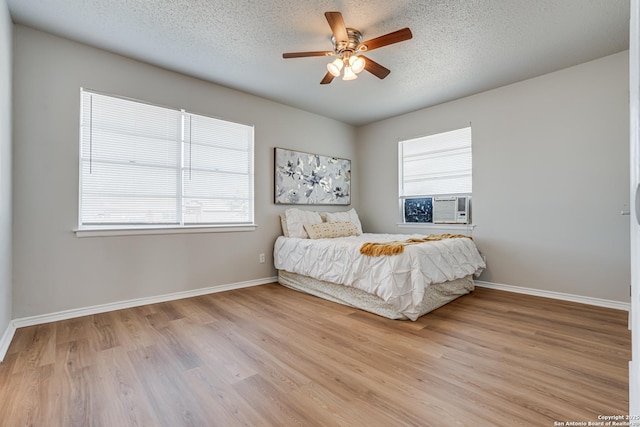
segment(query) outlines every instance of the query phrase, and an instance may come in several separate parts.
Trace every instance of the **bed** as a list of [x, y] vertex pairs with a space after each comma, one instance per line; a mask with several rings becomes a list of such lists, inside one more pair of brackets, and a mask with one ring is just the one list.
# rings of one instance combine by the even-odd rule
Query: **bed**
[[[360, 222], [354, 209], [346, 212], [320, 214], [315, 212], [289, 208], [281, 218], [284, 235], [277, 238], [274, 247], [274, 260], [279, 282], [284, 286], [336, 302], [371, 312], [392, 319], [407, 319], [415, 321], [421, 316], [473, 290], [474, 286], [473, 277], [478, 275], [485, 267], [484, 261], [472, 239], [461, 236], [445, 237], [433, 236], [433, 241], [423, 242], [425, 235], [384, 234], [362, 233]], [[371, 243], [385, 249], [393, 247], [399, 252], [394, 254], [374, 256], [361, 253], [363, 245]]]

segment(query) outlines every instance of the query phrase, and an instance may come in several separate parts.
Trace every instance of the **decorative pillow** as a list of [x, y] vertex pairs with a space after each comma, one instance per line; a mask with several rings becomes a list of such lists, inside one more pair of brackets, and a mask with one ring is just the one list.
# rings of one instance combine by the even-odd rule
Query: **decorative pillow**
[[350, 210], [345, 212], [328, 212], [326, 216], [326, 222], [352, 222], [356, 227], [358, 231], [358, 235], [363, 234], [362, 226], [357, 213], [355, 209]]
[[311, 239], [332, 238], [352, 236], [356, 236], [359, 235], [356, 225], [351, 222], [327, 222], [323, 223], [304, 224], [304, 228]]
[[313, 211], [304, 210], [293, 208], [285, 210], [286, 223], [286, 227], [288, 231], [289, 237], [296, 238], [309, 238], [304, 228], [304, 224], [309, 224], [322, 223], [322, 219], [318, 213]]

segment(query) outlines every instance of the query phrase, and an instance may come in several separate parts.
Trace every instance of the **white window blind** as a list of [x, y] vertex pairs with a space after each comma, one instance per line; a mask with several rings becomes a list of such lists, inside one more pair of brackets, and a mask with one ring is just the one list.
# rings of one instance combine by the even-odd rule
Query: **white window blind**
[[472, 194], [472, 152], [471, 127], [461, 129], [399, 142], [400, 197], [405, 198], [409, 197], [466, 194]]
[[83, 90], [81, 95], [80, 192], [80, 228], [117, 226], [122, 227], [212, 225], [253, 224], [253, 127], [189, 113], [182, 110], [171, 109]]

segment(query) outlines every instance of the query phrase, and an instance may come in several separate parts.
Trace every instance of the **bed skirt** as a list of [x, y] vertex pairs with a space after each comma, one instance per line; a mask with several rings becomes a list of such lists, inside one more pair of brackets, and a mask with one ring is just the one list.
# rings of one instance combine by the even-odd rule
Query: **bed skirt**
[[[406, 316], [399, 312], [379, 297], [356, 288], [319, 280], [278, 269], [278, 282], [284, 286], [338, 303], [370, 312], [393, 320], [407, 320]], [[426, 288], [423, 300], [419, 307], [420, 316], [436, 309], [461, 296], [469, 293], [475, 288], [472, 274], [464, 278], [442, 283], [430, 285]]]

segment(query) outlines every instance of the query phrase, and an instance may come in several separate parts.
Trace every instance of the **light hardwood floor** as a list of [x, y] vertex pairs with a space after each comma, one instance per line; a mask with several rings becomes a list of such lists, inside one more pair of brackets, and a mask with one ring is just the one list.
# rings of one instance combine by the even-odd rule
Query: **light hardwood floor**
[[413, 322], [390, 320], [293, 291], [276, 284], [255, 287], [107, 313], [19, 329], [0, 368], [0, 426], [10, 426], [386, 426], [554, 426], [554, 422], [598, 421], [598, 416], [628, 413], [628, 362], [630, 358], [630, 336], [626, 312], [481, 288]]

